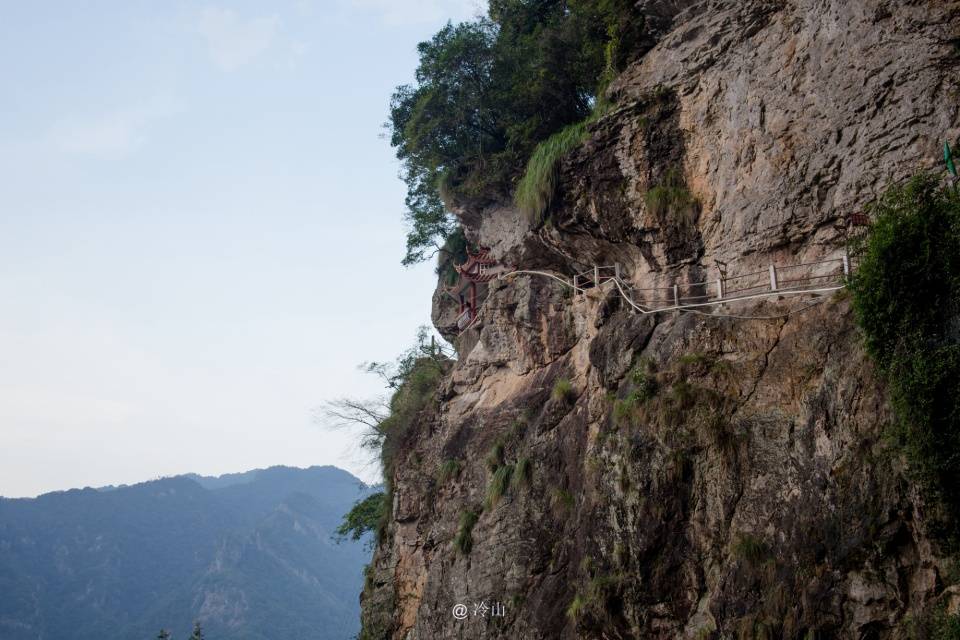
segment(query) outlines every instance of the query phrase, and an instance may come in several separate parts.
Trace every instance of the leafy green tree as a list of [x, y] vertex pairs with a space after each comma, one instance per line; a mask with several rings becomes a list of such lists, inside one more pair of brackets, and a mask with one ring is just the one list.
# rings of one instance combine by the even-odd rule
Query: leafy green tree
[[165, 629], [161, 629], [157, 637], [157, 640], [170, 640], [171, 636], [169, 632]]
[[203, 640], [204, 636], [201, 625], [198, 620], [194, 625], [193, 631], [190, 637], [190, 640]]
[[397, 156], [417, 172], [418, 183], [435, 185], [441, 174], [475, 158], [483, 149], [496, 150], [504, 145], [504, 132], [496, 127], [496, 105], [491, 102], [491, 72], [496, 31], [492, 22], [485, 20], [455, 24], [449, 23], [428, 41], [418, 44], [420, 60], [416, 75], [417, 86], [405, 85], [397, 88], [391, 102], [390, 122], [393, 132], [391, 143], [397, 148]]
[[408, 188], [406, 219], [409, 227], [405, 265], [421, 261], [443, 250], [443, 243], [458, 227], [448, 208], [458, 200], [497, 198], [507, 195], [535, 145], [560, 129], [588, 117], [605, 85], [629, 59], [643, 49], [643, 21], [636, 15], [631, 0], [491, 0], [488, 17], [458, 24], [449, 23], [430, 39], [418, 45], [419, 61], [414, 83], [398, 87], [391, 100], [388, 128]]
[[409, 190], [405, 200], [407, 209], [404, 215], [408, 228], [406, 253], [401, 264], [407, 266], [425, 261], [437, 254], [445, 252], [443, 242], [454, 234], [460, 228], [455, 218], [446, 209], [434, 184], [436, 177], [432, 174], [423, 179], [414, 175], [408, 178]]
[[492, 113], [496, 107], [490, 100], [492, 54], [495, 32], [491, 22], [484, 20], [473, 23], [448, 24], [431, 39], [418, 45], [420, 63], [416, 73], [416, 86], [404, 85], [397, 88], [391, 100], [390, 113], [391, 142], [402, 165], [402, 176], [408, 187], [405, 203], [407, 207], [406, 220], [408, 224], [407, 250], [403, 263], [408, 265], [428, 259], [458, 226], [441, 199], [442, 183], [448, 182], [481, 158], [485, 149], [489, 152], [503, 149], [504, 133], [496, 128]]
[[[377, 492], [356, 503], [344, 517], [342, 522], [335, 531], [338, 543], [347, 539], [358, 541], [367, 533], [376, 532], [383, 522], [387, 507], [386, 503], [386, 496], [384, 492]], [[372, 547], [374, 541], [370, 541], [367, 545]]]

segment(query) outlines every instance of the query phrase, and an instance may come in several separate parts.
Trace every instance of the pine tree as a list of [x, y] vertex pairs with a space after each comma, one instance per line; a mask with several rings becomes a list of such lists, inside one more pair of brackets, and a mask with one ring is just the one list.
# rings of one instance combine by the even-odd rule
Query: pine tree
[[165, 629], [161, 629], [157, 637], [157, 640], [170, 640], [171, 636], [169, 632]]
[[189, 639], [190, 640], [204, 640], [204, 637], [201, 626], [199, 622], [195, 622], [193, 632]]

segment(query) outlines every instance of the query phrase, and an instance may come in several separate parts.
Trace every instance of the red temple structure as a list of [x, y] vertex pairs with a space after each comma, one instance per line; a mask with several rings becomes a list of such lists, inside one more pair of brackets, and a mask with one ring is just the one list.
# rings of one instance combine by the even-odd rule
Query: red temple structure
[[477, 318], [478, 308], [478, 285], [484, 285], [498, 276], [500, 269], [496, 268], [496, 262], [489, 254], [489, 249], [482, 248], [476, 253], [467, 252], [467, 259], [463, 264], [453, 266], [460, 277], [455, 286], [446, 288], [449, 293], [458, 300], [460, 307], [457, 323], [458, 330], [462, 332], [474, 324]]
[[871, 220], [867, 214], [860, 212], [856, 212], [848, 215], [847, 218], [847, 225], [853, 227], [866, 227], [871, 225]]

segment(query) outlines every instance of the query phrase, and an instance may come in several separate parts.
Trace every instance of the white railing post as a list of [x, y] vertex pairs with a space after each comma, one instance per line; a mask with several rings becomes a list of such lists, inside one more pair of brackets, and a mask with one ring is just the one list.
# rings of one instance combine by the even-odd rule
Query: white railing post
[[600, 284], [599, 267], [596, 264], [594, 267], [594, 286], [599, 288]]
[[724, 297], [724, 293], [723, 280], [719, 278], [716, 282], [717, 290], [717, 298], [721, 301]]
[[844, 276], [850, 276], [850, 265], [849, 256], [846, 250], [842, 258], [843, 268], [843, 272]]
[[769, 267], [770, 277], [770, 286], [772, 291], [778, 291], [778, 285], [777, 274], [775, 265], [771, 264]]
[[615, 275], [615, 279], [619, 281], [621, 280], [621, 268], [619, 263], [615, 263], [614, 268]]
[[679, 307], [680, 305], [679, 292], [679, 288], [677, 284], [673, 284], [673, 292], [674, 296], [675, 306]]
[[574, 295], [576, 295], [579, 293], [578, 282], [578, 275], [574, 275], [573, 277], [573, 281]]

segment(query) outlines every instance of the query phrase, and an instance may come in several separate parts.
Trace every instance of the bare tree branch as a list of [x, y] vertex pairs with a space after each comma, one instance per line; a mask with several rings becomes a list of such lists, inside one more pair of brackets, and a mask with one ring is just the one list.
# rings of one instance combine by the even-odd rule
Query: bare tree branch
[[380, 425], [389, 415], [389, 407], [383, 398], [373, 400], [363, 401], [350, 398], [341, 398], [336, 400], [325, 402], [321, 410], [322, 416], [333, 421], [330, 426], [341, 428], [359, 425], [372, 429], [379, 429]]

